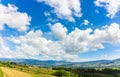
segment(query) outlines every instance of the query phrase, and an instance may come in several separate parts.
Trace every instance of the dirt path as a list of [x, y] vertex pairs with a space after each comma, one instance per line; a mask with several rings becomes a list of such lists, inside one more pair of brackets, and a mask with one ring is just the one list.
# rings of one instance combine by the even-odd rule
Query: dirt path
[[2, 67], [1, 68], [4, 74], [4, 77], [32, 77], [32, 76], [26, 73], [19, 71], [8, 68]]

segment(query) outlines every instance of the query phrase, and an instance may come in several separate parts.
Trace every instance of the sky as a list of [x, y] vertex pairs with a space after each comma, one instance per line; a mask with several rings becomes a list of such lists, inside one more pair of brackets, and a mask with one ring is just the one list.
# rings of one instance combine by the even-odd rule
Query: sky
[[66, 61], [77, 62], [88, 61], [105, 59], [110, 60], [118, 58], [120, 58], [120, 0], [0, 0], [0, 58], [17, 58], [28, 59], [49, 60]]

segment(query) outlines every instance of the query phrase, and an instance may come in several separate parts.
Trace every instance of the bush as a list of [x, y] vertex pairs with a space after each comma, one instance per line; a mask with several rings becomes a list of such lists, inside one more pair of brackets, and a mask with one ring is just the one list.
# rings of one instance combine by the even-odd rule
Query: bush
[[67, 71], [63, 70], [57, 70], [54, 74], [55, 76], [62, 77], [78, 77], [78, 75], [76, 75]]

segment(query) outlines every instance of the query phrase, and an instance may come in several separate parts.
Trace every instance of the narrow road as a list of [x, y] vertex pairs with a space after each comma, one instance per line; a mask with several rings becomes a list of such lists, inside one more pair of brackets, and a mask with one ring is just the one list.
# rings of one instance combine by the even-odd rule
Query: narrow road
[[32, 77], [32, 76], [26, 73], [16, 70], [8, 68], [2, 67], [0, 67], [2, 70], [4, 74], [4, 77]]

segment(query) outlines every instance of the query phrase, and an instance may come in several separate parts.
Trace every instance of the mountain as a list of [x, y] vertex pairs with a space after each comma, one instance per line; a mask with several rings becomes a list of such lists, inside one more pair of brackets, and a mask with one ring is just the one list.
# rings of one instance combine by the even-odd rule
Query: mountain
[[93, 68], [91, 67], [98, 68], [105, 67], [103, 68], [110, 67], [120, 67], [120, 57], [119, 59], [109, 60], [99, 60], [95, 61], [81, 62], [73, 63], [68, 65], [64, 65], [62, 66], [75, 67], [86, 67]]
[[9, 62], [14, 62], [20, 64], [25, 64], [38, 66], [45, 67], [61, 66], [70, 67], [91, 67], [92, 69], [92, 67], [96, 68], [105, 67], [119, 67], [120, 65], [120, 57], [119, 59], [109, 60], [100, 60], [94, 61], [80, 62], [73, 62], [59, 61], [49, 60], [43, 61], [32, 59], [21, 59], [7, 58], [0, 58], [0, 61]]
[[62, 61], [58, 61], [50, 60], [42, 61], [34, 59], [22, 59], [8, 58], [0, 58], [0, 61], [7, 62], [14, 62], [20, 64], [25, 64], [37, 66], [45, 67], [58, 66], [63, 65], [70, 64], [70, 62]]

